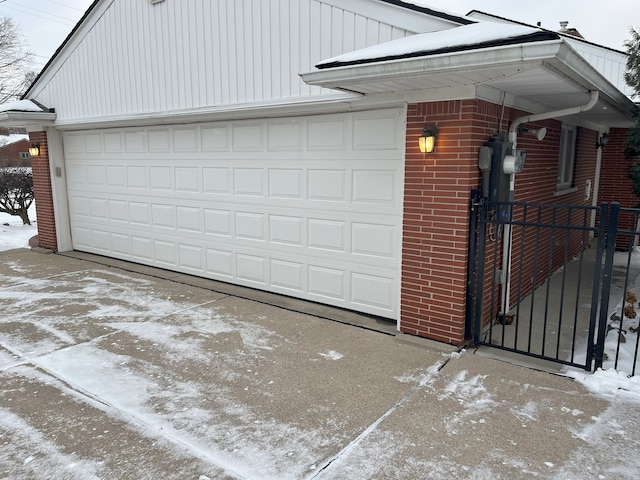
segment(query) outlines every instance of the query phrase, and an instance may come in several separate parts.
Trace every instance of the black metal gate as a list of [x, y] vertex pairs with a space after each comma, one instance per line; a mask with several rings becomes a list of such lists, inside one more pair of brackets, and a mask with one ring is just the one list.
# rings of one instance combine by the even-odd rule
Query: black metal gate
[[[615, 299], [633, 289], [632, 259], [640, 232], [637, 228], [640, 210], [621, 209], [617, 203], [603, 204], [598, 207], [510, 202], [490, 203], [474, 190], [472, 194], [467, 307], [467, 337], [477, 345], [485, 345], [588, 370], [602, 367], [605, 360], [611, 361], [611, 338], [618, 336], [614, 362], [617, 369], [621, 342], [635, 341], [635, 348], [630, 375], [635, 374], [638, 346], [637, 321], [625, 316], [626, 300], [622, 300], [619, 313], [611, 314], [609, 302], [612, 297], [612, 282], [616, 273]], [[605, 353], [605, 341], [609, 334], [608, 349]], [[631, 217], [621, 224], [621, 217]]]

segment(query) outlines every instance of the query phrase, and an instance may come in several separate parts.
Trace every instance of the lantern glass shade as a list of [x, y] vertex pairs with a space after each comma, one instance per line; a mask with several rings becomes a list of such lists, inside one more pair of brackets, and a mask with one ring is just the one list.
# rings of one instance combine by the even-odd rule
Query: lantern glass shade
[[419, 140], [419, 146], [421, 153], [432, 153], [434, 149], [435, 143], [435, 137], [431, 136], [427, 136], [429, 137], [420, 137]]
[[435, 148], [435, 140], [438, 134], [438, 130], [436, 126], [432, 125], [433, 126], [428, 126], [423, 129], [422, 135], [419, 139], [419, 146], [421, 153], [432, 153]]
[[31, 145], [29, 148], [29, 153], [31, 157], [35, 157], [39, 156], [40, 151], [39, 146], [39, 144], [31, 144]]

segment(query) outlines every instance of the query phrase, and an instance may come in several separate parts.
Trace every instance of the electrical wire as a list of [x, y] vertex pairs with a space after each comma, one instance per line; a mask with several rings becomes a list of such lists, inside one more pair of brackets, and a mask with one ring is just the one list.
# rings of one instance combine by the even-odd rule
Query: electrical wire
[[[44, 19], [53, 22], [61, 24], [67, 26], [74, 26], [75, 24], [74, 20], [64, 17], [52, 14], [42, 14], [31, 12], [15, 6], [11, 5], [4, 5], [4, 9], [5, 8]], [[57, 20], [51, 17], [56, 17], [62, 20]], [[28, 7], [23, 7], [28, 9], [33, 10]], [[6, 1], [1, 3], [7, 2]]]

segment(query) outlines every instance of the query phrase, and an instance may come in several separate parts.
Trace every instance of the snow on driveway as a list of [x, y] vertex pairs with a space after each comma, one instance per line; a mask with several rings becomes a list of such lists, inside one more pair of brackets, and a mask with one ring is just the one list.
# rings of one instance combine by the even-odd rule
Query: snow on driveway
[[[3, 315], [0, 324], [0, 372], [6, 385], [15, 385], [2, 393], [0, 431], [5, 439], [24, 435], [36, 453], [6, 448], [0, 455], [0, 465], [14, 465], [5, 475], [18, 478], [25, 470], [36, 478], [57, 464], [76, 473], [74, 478], [98, 478], [124, 461], [106, 445], [88, 457], [70, 461], [73, 456], [51, 438], [63, 438], [74, 412], [60, 413], [65, 419], [47, 419], [43, 428], [15, 414], [13, 407], [24, 390], [45, 391], [53, 387], [61, 393], [52, 396], [72, 397], [100, 411], [94, 414], [117, 418], [155, 443], [172, 443], [180, 453], [172, 455], [197, 457], [206, 466], [198, 475], [217, 479], [222, 472], [232, 478], [304, 478], [322, 467], [325, 462], [400, 399], [410, 387], [395, 377], [418, 376], [430, 366], [429, 359], [418, 347], [397, 344], [383, 350], [379, 344], [387, 336], [334, 323], [328, 333], [325, 321], [207, 291], [100, 267], [41, 278], [28, 278], [28, 269], [19, 262], [9, 262], [0, 298]], [[338, 381], [351, 371], [359, 373], [351, 383]], [[148, 477], [141, 473], [137, 478], [158, 478], [162, 476], [151, 468]], [[53, 423], [59, 425], [44, 435], [39, 431]], [[82, 433], [90, 441], [95, 434], [90, 431]], [[370, 365], [363, 371], [361, 361]]]
[[214, 292], [55, 255], [26, 252], [6, 254], [0, 266], [0, 448], [0, 478], [134, 478], [349, 479], [380, 478], [635, 478], [640, 467], [636, 396], [606, 398], [602, 392], [592, 395], [575, 381], [475, 356], [397, 340], [393, 337]]

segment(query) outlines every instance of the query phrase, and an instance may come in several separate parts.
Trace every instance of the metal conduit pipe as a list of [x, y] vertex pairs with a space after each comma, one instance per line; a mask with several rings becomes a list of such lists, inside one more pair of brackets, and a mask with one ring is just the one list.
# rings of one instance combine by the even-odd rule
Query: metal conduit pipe
[[[550, 119], [553, 118], [572, 115], [591, 110], [597, 103], [599, 99], [599, 90], [590, 91], [590, 100], [584, 105], [538, 114], [527, 115], [516, 118], [512, 123], [509, 129], [508, 136], [508, 141], [514, 144], [512, 148], [515, 155], [517, 147], [517, 142], [518, 128], [521, 124]], [[503, 233], [503, 267], [502, 290], [502, 314], [504, 315], [508, 313], [510, 306], [510, 294], [512, 257], [511, 253], [512, 245], [512, 229], [510, 224], [506, 224]], [[510, 184], [509, 201], [514, 201], [515, 183], [515, 174], [510, 174]]]

